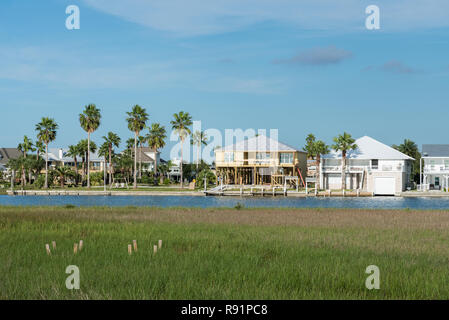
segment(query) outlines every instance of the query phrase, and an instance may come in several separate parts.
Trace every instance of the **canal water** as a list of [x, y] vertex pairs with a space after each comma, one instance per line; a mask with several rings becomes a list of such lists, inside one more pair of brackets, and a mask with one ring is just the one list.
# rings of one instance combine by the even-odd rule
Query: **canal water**
[[298, 208], [337, 208], [402, 209], [406, 208], [415, 209], [442, 209], [449, 210], [449, 198], [434, 198], [428, 197], [412, 198], [390, 197], [367, 197], [355, 198], [351, 197], [341, 198], [337, 197], [327, 198], [320, 198], [311, 197], [307, 198], [289, 197], [245, 197], [241, 198], [237, 197], [213, 197], [191, 196], [18, 196], [0, 195], [0, 206], [62, 206], [66, 205], [85, 206], [109, 206], [113, 207], [134, 206], [179, 207], [234, 207], [239, 203], [245, 207], [275, 207]]

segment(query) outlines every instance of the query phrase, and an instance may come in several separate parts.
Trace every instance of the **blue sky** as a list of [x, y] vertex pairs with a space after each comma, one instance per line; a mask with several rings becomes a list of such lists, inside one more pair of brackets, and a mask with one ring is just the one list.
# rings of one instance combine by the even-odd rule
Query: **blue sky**
[[[135, 103], [144, 106], [150, 114], [150, 122], [159, 122], [168, 127], [173, 114], [181, 110], [188, 111], [195, 120], [201, 120], [203, 128], [279, 129], [279, 139], [288, 144], [302, 148], [307, 133], [313, 133], [330, 144], [337, 134], [347, 131], [355, 137], [368, 135], [387, 144], [399, 144], [407, 137], [418, 143], [449, 143], [448, 127], [449, 111], [449, 2], [441, 0], [348, 1], [312, 0], [181, 1], [107, 0], [64, 1], [2, 0], [0, 4], [0, 65], [1, 147], [15, 147], [25, 134], [35, 139], [34, 125], [45, 115], [54, 118], [60, 126], [54, 147], [75, 144], [86, 135], [79, 126], [78, 115], [86, 104], [95, 103], [102, 111], [102, 125], [92, 138], [97, 142], [109, 131], [117, 132], [124, 140], [132, 136], [125, 123], [125, 114]], [[81, 13], [81, 29], [68, 31], [65, 27], [65, 7], [71, 4], [79, 5]], [[365, 25], [365, 7], [371, 4], [380, 6], [381, 30], [366, 30]], [[166, 159], [173, 143], [169, 143], [162, 154]]]

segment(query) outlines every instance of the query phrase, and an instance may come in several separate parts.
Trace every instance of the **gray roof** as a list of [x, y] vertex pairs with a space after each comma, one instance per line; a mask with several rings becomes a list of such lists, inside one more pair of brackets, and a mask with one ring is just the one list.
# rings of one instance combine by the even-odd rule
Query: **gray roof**
[[10, 158], [11, 159], [15, 159], [19, 158], [22, 154], [17, 148], [0, 148], [0, 164], [6, 165]]
[[449, 144], [424, 144], [422, 147], [422, 156], [425, 157], [449, 157]]
[[249, 152], [247, 151], [258, 152], [270, 152], [289, 151], [294, 152], [298, 151], [305, 152], [303, 151], [282, 143], [276, 140], [263, 135], [259, 135], [248, 139], [244, 139], [244, 140], [231, 145], [226, 146], [216, 150], [219, 151], [242, 151]]
[[[368, 160], [372, 159], [393, 160], [414, 160], [413, 158], [406, 155], [393, 148], [378, 141], [372, 138], [367, 136], [363, 136], [355, 141], [357, 148], [356, 150], [352, 150], [347, 152], [347, 159], [355, 159]], [[333, 150], [329, 154], [321, 156], [325, 159], [341, 159], [341, 151], [337, 152]]]

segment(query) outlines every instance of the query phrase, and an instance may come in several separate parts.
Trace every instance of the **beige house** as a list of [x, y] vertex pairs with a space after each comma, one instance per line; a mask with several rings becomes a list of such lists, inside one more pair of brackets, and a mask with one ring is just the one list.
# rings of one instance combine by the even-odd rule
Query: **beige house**
[[269, 184], [274, 185], [283, 185], [289, 181], [302, 182], [306, 175], [306, 167], [307, 165], [306, 152], [296, 149], [264, 135], [260, 135], [255, 137], [244, 140], [232, 145], [223, 147], [215, 150], [215, 157], [216, 175], [224, 184], [253, 185]]

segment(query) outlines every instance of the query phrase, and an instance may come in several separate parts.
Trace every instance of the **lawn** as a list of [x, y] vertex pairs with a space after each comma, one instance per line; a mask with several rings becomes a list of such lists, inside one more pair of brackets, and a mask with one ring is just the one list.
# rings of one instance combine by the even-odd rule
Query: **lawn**
[[[449, 211], [306, 209], [252, 209], [134, 208], [77, 208], [51, 207], [29, 208], [0, 207], [0, 299], [416, 299], [449, 299]], [[380, 268], [380, 290], [369, 290], [365, 288], [366, 266], [375, 264]], [[81, 289], [68, 291], [65, 286], [66, 275], [65, 270], [68, 265], [79, 266]], [[127, 249], [134, 239], [138, 241], [138, 251], [129, 256]], [[57, 245], [49, 257], [46, 253], [45, 244], [55, 240]], [[72, 246], [82, 238], [84, 248], [75, 255]], [[159, 239], [163, 240], [162, 250], [153, 255], [153, 247]]]

